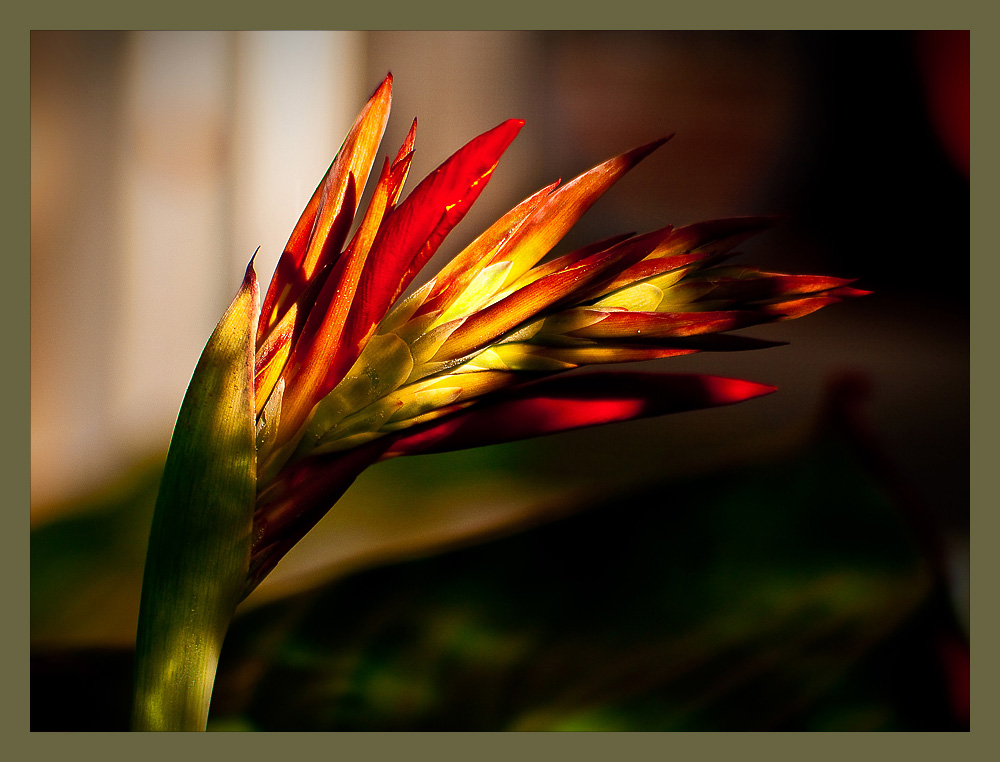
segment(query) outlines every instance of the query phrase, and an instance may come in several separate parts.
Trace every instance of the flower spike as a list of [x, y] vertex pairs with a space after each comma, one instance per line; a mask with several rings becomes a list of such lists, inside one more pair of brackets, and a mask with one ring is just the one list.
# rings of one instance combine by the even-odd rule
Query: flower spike
[[574, 368], [672, 357], [704, 351], [744, 351], [779, 344], [727, 332], [755, 325], [798, 318], [827, 305], [866, 294], [843, 278], [775, 273], [730, 264], [736, 245], [775, 223], [771, 217], [732, 218], [623, 234], [548, 258], [553, 249], [596, 200], [669, 137], [609, 159], [566, 183], [551, 182], [509, 210], [421, 287], [402, 299], [414, 279], [483, 191], [524, 122], [512, 118], [474, 138], [402, 197], [415, 146], [415, 120], [393, 159], [385, 156], [367, 208], [358, 209], [388, 119], [393, 78], [388, 74], [366, 104], [288, 238], [256, 319], [257, 283], [251, 266], [238, 297], [206, 347], [181, 411], [154, 520], [139, 629], [136, 728], [203, 728], [220, 644], [237, 599], [250, 593], [331, 507], [365, 468], [387, 458], [485, 445], [601, 424], [730, 404], [774, 392], [773, 386], [712, 376], [603, 372], [575, 375]]
[[[272, 544], [274, 531], [304, 533], [306, 526], [289, 517], [314, 513], [295, 508], [297, 490], [306, 504], [303, 473], [329, 468], [323, 464], [385, 439], [371, 450], [373, 461], [381, 457], [389, 439], [471, 409], [506, 389], [584, 365], [639, 361], [704, 351], [727, 351], [771, 346], [775, 343], [717, 334], [765, 322], [790, 319], [846, 297], [847, 280], [814, 276], [793, 276], [722, 266], [735, 245], [775, 223], [771, 216], [722, 219], [638, 235], [626, 234], [545, 261], [541, 261], [603, 193], [669, 137], [655, 141], [601, 163], [560, 187], [558, 181], [542, 188], [495, 222], [418, 291], [389, 310], [482, 191], [523, 122], [510, 119], [467, 143], [397, 204], [414, 146], [415, 121], [392, 163], [386, 159], [370, 204], [345, 250], [324, 252], [322, 269], [309, 271], [309, 252], [315, 252], [315, 230], [302, 255], [303, 229], [313, 213], [308, 207], [282, 260], [301, 263], [292, 277], [279, 266], [267, 294], [280, 293], [285, 316], [263, 330], [257, 357], [259, 466], [260, 522]], [[387, 78], [361, 115], [351, 136], [381, 131], [391, 79]], [[348, 199], [356, 184], [350, 171], [340, 186]], [[330, 204], [321, 195], [317, 210]]]

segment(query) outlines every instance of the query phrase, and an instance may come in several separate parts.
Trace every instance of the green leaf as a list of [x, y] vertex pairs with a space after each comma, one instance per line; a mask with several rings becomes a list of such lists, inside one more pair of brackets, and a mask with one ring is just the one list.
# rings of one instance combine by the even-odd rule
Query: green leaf
[[139, 616], [132, 723], [135, 730], [204, 730], [219, 652], [234, 609], [242, 593], [249, 562], [252, 521], [256, 489], [256, 457], [254, 441], [253, 355], [258, 289], [251, 262], [241, 288], [212, 335], [198, 363], [178, 415], [159, 492], [148, 547]]

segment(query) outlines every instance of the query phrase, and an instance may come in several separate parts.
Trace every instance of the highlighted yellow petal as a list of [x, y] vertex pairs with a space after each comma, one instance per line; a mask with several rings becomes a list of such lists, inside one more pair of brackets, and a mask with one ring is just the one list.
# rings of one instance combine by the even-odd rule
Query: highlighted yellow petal
[[523, 222], [531, 215], [558, 184], [558, 181], [541, 189], [517, 205], [498, 220], [439, 271], [437, 278], [438, 284], [431, 295], [435, 309], [446, 308], [453, 294], [460, 293], [481, 267], [489, 265], [497, 251], [514, 233]]
[[464, 316], [487, 304], [491, 298], [500, 288], [511, 267], [511, 262], [499, 262], [488, 266], [477, 273], [475, 277], [464, 291], [440, 316], [440, 322], [445, 322], [454, 318]]
[[616, 307], [636, 311], [654, 311], [664, 298], [664, 292], [656, 286], [646, 283], [641, 283], [628, 288], [622, 289], [596, 302], [594, 306], [599, 308]]
[[[393, 308], [379, 324], [378, 333], [383, 334], [391, 332], [396, 332], [402, 335], [399, 329], [412, 318], [418, 310], [424, 304], [432, 290], [436, 287], [437, 279], [433, 278], [419, 289], [403, 299]], [[423, 316], [423, 310], [420, 315]]]
[[395, 390], [406, 381], [413, 366], [410, 350], [406, 343], [393, 333], [372, 338], [348, 374], [334, 390], [318, 403], [298, 447], [299, 454], [306, 454], [335, 427], [351, 413], [365, 408]]

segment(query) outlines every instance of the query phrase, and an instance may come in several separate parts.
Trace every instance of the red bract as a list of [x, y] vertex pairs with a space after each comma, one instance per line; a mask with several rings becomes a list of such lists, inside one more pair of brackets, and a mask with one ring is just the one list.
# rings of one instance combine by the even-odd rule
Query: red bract
[[388, 457], [478, 446], [598, 424], [732, 403], [773, 391], [772, 387], [717, 377], [598, 373], [578, 377], [555, 375], [582, 365], [645, 360], [702, 351], [755, 349], [775, 343], [719, 333], [760, 323], [797, 317], [839, 300], [864, 294], [839, 278], [771, 273], [725, 264], [737, 244], [776, 222], [766, 217], [722, 219], [638, 235], [625, 234], [543, 261], [568, 231], [607, 189], [667, 139], [658, 140], [608, 160], [561, 186], [556, 182], [536, 192], [494, 223], [417, 291], [400, 300], [417, 274], [478, 197], [524, 122], [511, 119], [471, 140], [399, 201], [414, 149], [416, 122], [392, 162], [386, 157], [369, 204], [349, 241], [348, 235], [388, 117], [392, 76], [376, 89], [294, 229], [268, 289], [257, 331], [254, 389], [257, 416], [258, 492], [249, 591], [332, 505], [365, 466]]

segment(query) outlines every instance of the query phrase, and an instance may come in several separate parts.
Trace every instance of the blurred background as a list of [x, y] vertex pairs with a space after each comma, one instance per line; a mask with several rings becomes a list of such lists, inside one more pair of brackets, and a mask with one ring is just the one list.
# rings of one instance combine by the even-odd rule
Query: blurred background
[[[796, 33], [784, 32], [516, 32], [33, 32], [31, 38], [31, 507], [33, 534], [48, 540], [32, 550], [32, 637], [37, 644], [128, 644], [133, 636], [151, 495], [180, 402], [204, 342], [236, 290], [255, 248], [257, 273], [265, 285], [289, 233], [363, 102], [389, 70], [394, 76], [393, 109], [381, 154], [394, 154], [414, 116], [419, 122], [409, 188], [469, 139], [511, 116], [527, 120], [483, 195], [428, 267], [429, 273], [520, 199], [557, 178], [569, 179], [606, 158], [667, 134], [677, 135], [602, 198], [560, 246], [561, 251], [613, 234], [734, 215], [781, 214], [786, 222], [744, 245], [741, 262], [767, 269], [853, 277], [874, 295], [794, 321], [746, 332], [791, 345], [759, 352], [681, 357], [649, 364], [648, 370], [726, 374], [780, 386], [777, 394], [736, 407], [618, 425], [531, 442], [381, 464], [362, 476], [337, 508], [280, 566], [247, 604], [250, 609], [324, 579], [538, 526], [574, 512], [577, 504], [664, 480], [689, 478], [793, 448], [816, 429], [833, 388], [862, 390], [865, 431], [897, 488], [918, 506], [942, 555], [951, 606], [967, 628], [969, 504], [969, 36], [967, 32]], [[115, 515], [114, 531], [86, 519]]]

